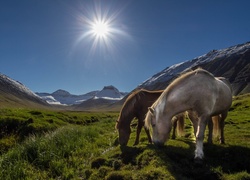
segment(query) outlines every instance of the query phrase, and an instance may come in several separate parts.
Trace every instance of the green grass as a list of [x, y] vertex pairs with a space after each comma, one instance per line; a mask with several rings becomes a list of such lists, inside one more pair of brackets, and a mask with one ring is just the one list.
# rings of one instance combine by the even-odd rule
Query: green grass
[[[159, 149], [152, 145], [148, 144], [145, 132], [142, 131], [139, 146], [132, 146], [135, 139], [136, 128], [132, 126], [132, 132], [128, 147], [120, 147], [117, 143], [117, 138], [118, 134], [114, 128], [118, 113], [84, 112], [56, 111], [21, 109], [4, 109], [0, 110], [0, 125], [2, 129], [6, 129], [1, 133], [0, 146], [1, 153], [0, 160], [0, 179], [139, 179], [230, 179], [250, 179], [250, 113], [249, 109], [250, 103], [250, 94], [235, 97], [225, 125], [225, 145], [220, 145], [218, 140], [215, 136], [213, 145], [207, 144], [205, 139], [204, 150], [205, 156], [204, 163], [200, 165], [195, 164], [193, 160], [195, 145], [190, 122], [186, 121], [184, 137], [179, 137], [175, 140], [169, 140], [164, 147]], [[32, 127], [31, 132], [28, 127]]]
[[82, 126], [89, 125], [87, 124], [92, 124], [101, 120], [118, 116], [117, 113], [96, 113], [86, 112], [82, 113], [69, 111], [53, 111], [45, 110], [23, 109], [0, 109], [0, 130], [1, 128], [0, 137], [0, 153], [4, 152], [17, 143], [22, 141], [31, 134], [39, 134], [57, 129], [57, 128], [71, 124]]

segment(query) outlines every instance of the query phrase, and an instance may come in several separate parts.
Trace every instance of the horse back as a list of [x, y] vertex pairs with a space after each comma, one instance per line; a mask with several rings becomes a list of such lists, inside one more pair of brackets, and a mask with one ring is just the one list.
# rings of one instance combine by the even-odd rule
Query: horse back
[[155, 91], [142, 90], [137, 93], [137, 101], [135, 109], [137, 114], [138, 118], [140, 117], [144, 119], [146, 112], [147, 114], [148, 108], [149, 107], [151, 107], [154, 102], [158, 99], [161, 94], [162, 94], [163, 90]]

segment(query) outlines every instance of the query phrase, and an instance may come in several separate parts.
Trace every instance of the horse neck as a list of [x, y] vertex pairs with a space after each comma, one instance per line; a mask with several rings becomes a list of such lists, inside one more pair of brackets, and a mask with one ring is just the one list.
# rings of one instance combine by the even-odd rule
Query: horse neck
[[179, 100], [175, 99], [179, 96], [174, 95], [174, 94], [178, 88], [177, 86], [176, 88], [166, 89], [154, 104], [155, 105], [153, 105], [160, 115], [165, 117], [167, 120], [171, 121], [172, 117], [189, 109], [189, 106], [184, 103], [186, 101], [182, 99]]
[[122, 127], [129, 127], [131, 123], [131, 122], [135, 116], [134, 114], [130, 113], [125, 113], [127, 114], [122, 114], [119, 119], [119, 123], [121, 126]]
[[136, 118], [135, 108], [131, 108], [130, 106], [133, 106], [131, 104], [127, 102], [123, 107], [120, 114], [119, 119], [119, 126], [120, 128], [125, 127], [127, 128], [130, 127], [131, 121], [132, 121], [135, 116]]

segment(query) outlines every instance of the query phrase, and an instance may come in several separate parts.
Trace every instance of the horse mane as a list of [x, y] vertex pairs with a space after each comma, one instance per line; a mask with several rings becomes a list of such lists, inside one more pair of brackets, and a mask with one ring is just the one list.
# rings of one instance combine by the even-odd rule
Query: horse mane
[[[163, 97], [164, 97], [173, 90], [174, 87], [182, 81], [185, 80], [190, 77], [199, 74], [203, 74], [212, 78], [215, 78], [213, 74], [199, 67], [200, 68], [198, 68], [194, 70], [190, 70], [186, 71], [178, 76], [177, 78], [173, 80], [163, 92], [159, 98], [155, 101], [151, 107], [154, 109], [157, 104], [159, 104], [160, 100], [161, 102]], [[145, 123], [148, 128], [150, 124], [149, 119], [151, 113], [148, 111], [147, 115], [146, 113]], [[162, 106], [163, 109], [165, 106], [165, 102]]]

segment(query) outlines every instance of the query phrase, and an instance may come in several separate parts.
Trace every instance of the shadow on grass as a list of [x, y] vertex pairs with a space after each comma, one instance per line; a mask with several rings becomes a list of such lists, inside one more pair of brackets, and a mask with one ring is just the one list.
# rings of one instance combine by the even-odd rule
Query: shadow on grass
[[136, 159], [137, 155], [138, 155], [143, 152], [143, 149], [139, 147], [135, 147], [134, 145], [134, 147], [124, 146], [120, 146], [121, 152], [122, 152], [120, 156], [121, 159], [124, 164], [128, 164], [131, 163], [132, 165], [136, 165]]
[[[116, 153], [107, 159], [99, 158], [91, 164], [98, 163], [98, 166], [92, 167], [98, 169], [98, 173], [101, 174], [101, 168], [107, 166], [112, 169], [104, 175], [99, 177], [109, 177], [106, 179], [117, 179], [118, 175], [126, 179], [127, 174], [131, 170], [136, 170], [135, 174], [142, 179], [165, 179], [169, 177], [176, 179], [223, 179], [226, 174], [236, 174], [244, 171], [250, 174], [250, 163], [249, 159], [250, 155], [250, 148], [238, 146], [210, 144], [204, 143], [204, 150], [205, 156], [203, 164], [198, 164], [194, 162], [194, 157], [195, 143], [189, 140], [175, 140], [173, 143], [177, 145], [166, 145], [160, 148], [153, 145], [129, 146], [120, 146], [120, 153]], [[130, 174], [130, 179], [133, 179], [132, 175]], [[183, 144], [183, 146], [178, 146], [179, 144]]]
[[222, 174], [226, 173], [231, 174], [238, 173], [244, 171], [250, 174], [250, 160], [249, 162], [250, 154], [250, 148], [239, 146], [222, 145], [210, 144], [204, 143], [204, 149], [205, 157], [202, 164], [198, 164], [194, 162], [194, 157], [195, 143], [188, 141], [179, 140], [189, 145], [189, 148], [178, 147], [165, 145], [164, 147], [158, 148], [152, 145], [148, 145], [147, 149], [148, 148], [155, 150], [158, 157], [163, 160], [164, 164], [171, 173], [176, 179], [221, 179]]

